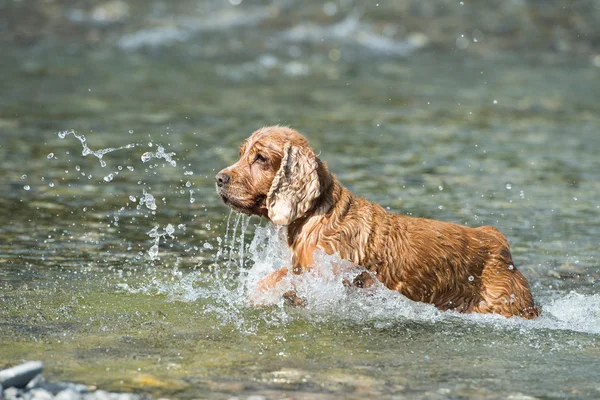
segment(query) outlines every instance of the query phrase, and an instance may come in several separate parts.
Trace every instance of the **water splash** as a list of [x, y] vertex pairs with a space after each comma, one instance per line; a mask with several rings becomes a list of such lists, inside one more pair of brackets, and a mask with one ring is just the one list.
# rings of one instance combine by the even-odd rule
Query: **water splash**
[[167, 224], [163, 231], [159, 231], [159, 225], [156, 225], [146, 234], [153, 239], [153, 244], [150, 248], [147, 253], [151, 260], [155, 260], [159, 259], [159, 247], [161, 238], [170, 237], [168, 238], [175, 239], [174, 235], [175, 229], [171, 224]]
[[141, 160], [145, 163], [154, 158], [163, 159], [168, 162], [171, 166], [176, 167], [177, 165], [176, 161], [172, 158], [177, 154], [173, 152], [166, 153], [163, 146], [159, 145], [156, 152], [146, 152], [141, 156]]
[[104, 155], [108, 153], [124, 149], [134, 148], [136, 145], [132, 143], [127, 145], [115, 148], [107, 148], [94, 151], [89, 148], [87, 144], [87, 140], [85, 136], [73, 130], [66, 130], [68, 131], [59, 132], [58, 137], [63, 140], [67, 135], [72, 135], [78, 139], [81, 143], [83, 148], [82, 154], [83, 156], [92, 155], [98, 158], [101, 166], [105, 168], [106, 163], [103, 159]]
[[[248, 246], [243, 243], [250, 221], [238, 215], [229, 214], [228, 228], [209, 270], [212, 275], [211, 283], [197, 288], [198, 282], [206, 277], [197, 273], [190, 273], [177, 282], [162, 282], [157, 280], [145, 289], [152, 293], [167, 294], [172, 300], [185, 301], [201, 301], [204, 313], [214, 314], [222, 324], [233, 325], [242, 332], [253, 333], [263, 324], [278, 326], [288, 324], [298, 319], [308, 319], [316, 322], [336, 320], [348, 323], [371, 326], [377, 329], [386, 329], [408, 323], [444, 324], [454, 323], [488, 327], [492, 329], [527, 331], [550, 330], [572, 331], [600, 335], [600, 295], [582, 295], [574, 292], [554, 300], [541, 299], [542, 316], [534, 321], [486, 314], [462, 314], [455, 312], [441, 312], [431, 305], [412, 301], [380, 284], [368, 289], [348, 288], [343, 283], [344, 278], [350, 280], [360, 272], [351, 268], [350, 264], [336, 256], [316, 251], [313, 272], [298, 275], [290, 274], [275, 288], [266, 294], [258, 291], [258, 282], [269, 274], [283, 267], [290, 268], [291, 253], [286, 243], [284, 231], [274, 226], [256, 226], [253, 238]], [[282, 297], [283, 293], [293, 287], [306, 301], [306, 308], [299, 309], [286, 305]], [[254, 317], [257, 312], [261, 318]]]
[[153, 211], [157, 210], [156, 200], [154, 196], [150, 193], [143, 189], [143, 196], [139, 198], [139, 200], [137, 208], [138, 210], [142, 208], [145, 205], [147, 209]]

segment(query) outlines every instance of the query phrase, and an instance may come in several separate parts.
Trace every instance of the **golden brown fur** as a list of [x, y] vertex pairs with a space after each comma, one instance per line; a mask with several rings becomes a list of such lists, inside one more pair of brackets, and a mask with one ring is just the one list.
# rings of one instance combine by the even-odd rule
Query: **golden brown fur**
[[[386, 286], [413, 300], [434, 304], [439, 310], [455, 310], [461, 312], [497, 313], [507, 317], [515, 315], [527, 318], [537, 317], [539, 313], [534, 303], [526, 278], [515, 268], [506, 238], [496, 229], [488, 226], [472, 228], [450, 223], [389, 213], [380, 206], [353, 195], [329, 172], [326, 164], [319, 159], [301, 134], [287, 127], [275, 126], [258, 129], [240, 147], [240, 161], [217, 174], [217, 190], [224, 201], [237, 211], [264, 217], [287, 228], [287, 239], [293, 255], [291, 268], [295, 274], [312, 268], [314, 250], [321, 249], [330, 254], [338, 253], [340, 257], [372, 272]], [[284, 267], [264, 279], [260, 284], [261, 290], [268, 290], [279, 282], [289, 272]], [[369, 285], [358, 277], [354, 284], [358, 286]]]

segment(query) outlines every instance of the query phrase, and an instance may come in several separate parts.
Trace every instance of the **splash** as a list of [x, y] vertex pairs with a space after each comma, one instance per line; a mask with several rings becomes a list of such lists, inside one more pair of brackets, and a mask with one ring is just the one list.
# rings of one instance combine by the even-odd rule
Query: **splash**
[[[380, 284], [368, 289], [347, 288], [343, 283], [344, 279], [351, 279], [361, 271], [343, 267], [346, 262], [335, 255], [328, 255], [322, 252], [315, 252], [315, 264], [312, 272], [299, 275], [289, 274], [274, 290], [264, 293], [258, 291], [258, 282], [269, 274], [283, 267], [290, 268], [291, 253], [286, 243], [284, 232], [273, 225], [255, 226], [254, 238], [247, 245], [244, 240], [249, 221], [245, 216], [229, 214], [227, 232], [221, 240], [214, 262], [209, 269], [213, 279], [208, 286], [197, 287], [198, 281], [206, 278], [196, 273], [190, 273], [177, 282], [167, 282], [155, 281], [145, 289], [148, 293], [163, 294], [176, 301], [200, 301], [203, 305], [203, 312], [213, 314], [225, 325], [233, 325], [241, 332], [254, 333], [264, 324], [278, 326], [307, 319], [317, 322], [337, 321], [382, 329], [388, 329], [409, 323], [438, 324], [454, 323], [500, 330], [516, 330], [520, 332], [532, 332], [542, 330], [554, 330], [578, 332], [600, 335], [600, 295], [584, 295], [573, 292], [557, 299], [541, 299], [542, 316], [534, 321], [486, 314], [462, 314], [455, 312], [441, 312], [431, 305], [412, 301]], [[286, 305], [281, 295], [293, 287], [306, 302], [305, 308], [297, 308]]]
[[[160, 217], [159, 212], [159, 205], [165, 205], [168, 196], [175, 196], [179, 197], [189, 191], [190, 203], [193, 203], [194, 183], [188, 179], [193, 173], [188, 166], [177, 167], [176, 153], [168, 151], [165, 147], [159, 144], [154, 151], [144, 153], [141, 157], [142, 163], [147, 163], [153, 159], [164, 159], [170, 167], [178, 168], [182, 175], [181, 186], [174, 189], [170, 192], [158, 191], [147, 185], [143, 177], [137, 181], [138, 185], [143, 185], [141, 194], [127, 194], [126, 203], [119, 205], [111, 215], [107, 215], [113, 227], [123, 226], [123, 217], [127, 218], [127, 222], [139, 229], [145, 229], [150, 241], [149, 247], [142, 251], [138, 251], [134, 257], [126, 257], [138, 262], [149, 259], [153, 264], [167, 262], [174, 258], [177, 265], [181, 257], [167, 252], [161, 252], [160, 248], [168, 244], [171, 248], [178, 239], [174, 234], [176, 230], [175, 225], [181, 232], [185, 232], [185, 224], [180, 221], [174, 221], [156, 223], [156, 218]], [[74, 136], [83, 146], [82, 156], [92, 155], [98, 158], [102, 167], [106, 167], [106, 155], [114, 151], [131, 149], [142, 146], [138, 144], [128, 144], [124, 146], [93, 150], [88, 145], [87, 139], [84, 135], [72, 130], [57, 133], [62, 140], [68, 136]], [[131, 173], [137, 170], [141, 173], [151, 173], [155, 175], [164, 165], [155, 164], [146, 169], [137, 169], [132, 165], [120, 165], [96, 182], [104, 184], [110, 184], [122, 173]], [[202, 253], [201, 249], [193, 245], [186, 246], [185, 251], [192, 254]], [[79, 165], [75, 165], [75, 170], [90, 181], [93, 175], [84, 173]], [[143, 227], [136, 217], [143, 217], [143, 221], [149, 218], [150, 227]], [[54, 153], [50, 153], [46, 158], [55, 159]], [[134, 246], [128, 245], [127, 252], [131, 252]], [[151, 141], [149, 147], [155, 146]], [[53, 182], [48, 185], [53, 188]], [[29, 185], [24, 189], [29, 191]], [[171, 257], [165, 258], [166, 254]]]
[[146, 152], [141, 156], [141, 160], [145, 163], [154, 158], [159, 159], [163, 159], [168, 162], [171, 166], [176, 167], [177, 165], [176, 161], [172, 158], [177, 154], [173, 152], [166, 152], [163, 146], [159, 145], [156, 152]]
[[87, 140], [85, 136], [73, 130], [66, 130], [68, 131], [59, 132], [58, 137], [63, 140], [67, 135], [72, 135], [78, 139], [81, 143], [83, 148], [82, 154], [83, 156], [92, 155], [98, 158], [101, 166], [105, 168], [106, 163], [103, 159], [105, 154], [124, 149], [134, 148], [136, 145], [132, 143], [127, 145], [115, 148], [107, 148], [94, 151], [89, 148], [87, 144]]
[[153, 244], [148, 251], [148, 255], [151, 260], [155, 260], [159, 259], [159, 246], [161, 238], [170, 237], [168, 238], [175, 239], [174, 235], [175, 229], [172, 224], [167, 224], [163, 231], [159, 231], [159, 225], [156, 225], [146, 234], [153, 239]]

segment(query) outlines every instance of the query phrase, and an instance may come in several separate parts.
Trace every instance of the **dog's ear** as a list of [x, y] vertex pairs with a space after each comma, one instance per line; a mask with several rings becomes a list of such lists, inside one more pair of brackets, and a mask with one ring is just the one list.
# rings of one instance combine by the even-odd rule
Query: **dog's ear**
[[273, 181], [267, 197], [267, 206], [269, 219], [276, 225], [288, 225], [298, 218], [303, 216], [312, 206], [321, 193], [321, 186], [318, 174], [318, 159], [311, 149], [302, 147], [297, 147], [287, 143], [284, 148], [281, 165]]

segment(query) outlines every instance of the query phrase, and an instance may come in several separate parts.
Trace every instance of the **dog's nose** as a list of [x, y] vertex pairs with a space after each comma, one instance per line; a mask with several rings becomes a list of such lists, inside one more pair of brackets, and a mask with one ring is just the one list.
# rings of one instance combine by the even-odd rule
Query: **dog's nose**
[[217, 174], [215, 178], [216, 180], [216, 184], [220, 187], [221, 187], [228, 183], [230, 179], [230, 177], [228, 174], [221, 172]]

